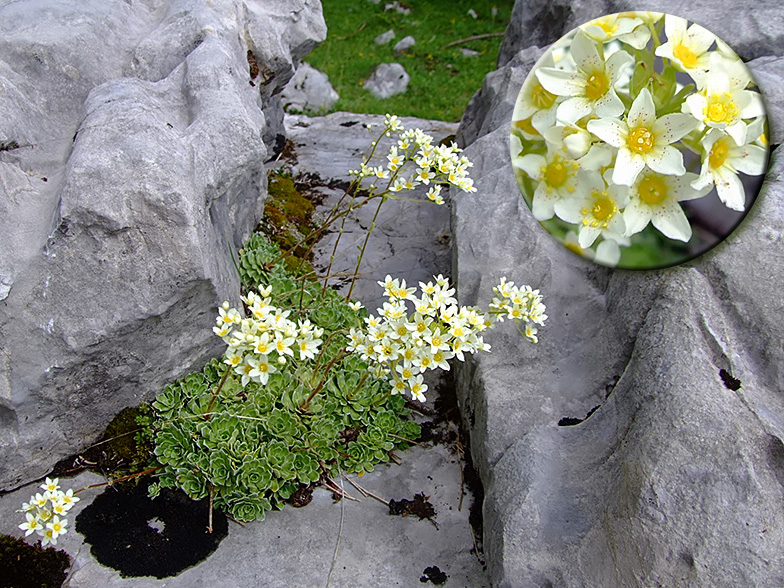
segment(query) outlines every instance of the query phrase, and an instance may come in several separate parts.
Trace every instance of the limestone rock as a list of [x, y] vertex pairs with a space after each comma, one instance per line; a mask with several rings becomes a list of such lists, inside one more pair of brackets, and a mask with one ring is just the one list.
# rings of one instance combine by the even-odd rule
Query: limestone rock
[[364, 85], [365, 88], [378, 98], [387, 98], [405, 92], [411, 78], [400, 63], [382, 63], [373, 72]]
[[[43, 476], [57, 460], [88, 445], [120, 409], [152, 398], [166, 382], [194, 369], [220, 350], [211, 331], [216, 304], [236, 296], [237, 278], [230, 256], [251, 233], [262, 211], [266, 188], [264, 136], [271, 136], [266, 107], [275, 110], [273, 94], [293, 75], [293, 63], [324, 37], [325, 29], [319, 6], [300, 0], [269, 2], [162, 0], [140, 3], [42, 0], [33, 6], [6, 2], [0, 9], [0, 107], [5, 119], [0, 142], [14, 141], [20, 147], [0, 152], [0, 226], [4, 255], [0, 262], [2, 355], [0, 371], [0, 490]], [[257, 76], [249, 63], [253, 53]]]
[[399, 41], [394, 47], [394, 51], [399, 54], [405, 51], [414, 45], [416, 42], [413, 36], [409, 35]]
[[[549, 317], [536, 347], [523, 341], [512, 325], [501, 325], [484, 338], [493, 350], [455, 367], [461, 410], [470, 429], [473, 457], [485, 484], [484, 526], [485, 552], [493, 586], [634, 587], [687, 585], [694, 587], [779, 586], [784, 580], [784, 558], [775, 546], [784, 540], [784, 407], [779, 392], [784, 385], [784, 332], [779, 322], [784, 305], [779, 294], [784, 285], [784, 254], [779, 246], [784, 230], [784, 184], [780, 152], [774, 151], [766, 182], [752, 211], [729, 239], [698, 259], [679, 267], [651, 272], [622, 272], [597, 266], [567, 251], [536, 223], [519, 194], [509, 160], [509, 120], [518, 89], [542, 50], [528, 45], [562, 35], [539, 17], [534, 2], [518, 2], [514, 12], [543, 28], [506, 36], [500, 61], [508, 66], [490, 74], [464, 116], [458, 135], [466, 145], [477, 193], [453, 195], [453, 271], [461, 304], [489, 303], [491, 286], [503, 275], [543, 291]], [[717, 11], [730, 5], [650, 6], [699, 21], [744, 54], [757, 57], [749, 65], [767, 99], [774, 145], [780, 142], [781, 39], [772, 5], [761, 2], [740, 16], [734, 34], [728, 18], [719, 31]], [[562, 4], [569, 17], [582, 21], [632, 6], [584, 12], [596, 3]], [[558, 3], [540, 3], [542, 10], [558, 10]]]
[[315, 114], [321, 113], [331, 108], [339, 98], [339, 94], [335, 91], [326, 74], [303, 62], [291, 80], [281, 93], [281, 97], [285, 111], [294, 111]]
[[374, 43], [378, 45], [383, 45], [388, 43], [395, 38], [395, 31], [391, 29], [379, 35], [375, 38]]

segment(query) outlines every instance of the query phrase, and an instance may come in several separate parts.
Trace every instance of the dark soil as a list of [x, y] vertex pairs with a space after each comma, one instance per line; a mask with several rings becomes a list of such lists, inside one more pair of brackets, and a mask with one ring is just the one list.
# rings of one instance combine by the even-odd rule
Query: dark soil
[[448, 578], [448, 575], [440, 570], [437, 566], [432, 566], [425, 568], [423, 573], [424, 575], [420, 577], [420, 582], [423, 583], [431, 582], [436, 585], [440, 585], [445, 584]]
[[40, 542], [35, 545], [30, 545], [22, 539], [4, 535], [0, 535], [0, 588], [59, 588], [66, 578], [68, 570], [71, 564], [68, 554], [53, 547], [41, 548]]
[[294, 507], [299, 508], [306, 506], [312, 501], [312, 497], [314, 486], [312, 485], [304, 486], [306, 485], [301, 485], [291, 496], [288, 500], [288, 503]]
[[224, 514], [215, 510], [212, 515], [213, 533], [207, 531], [209, 512], [209, 500], [194, 501], [181, 492], [164, 488], [155, 500], [148, 498], [146, 484], [140, 484], [135, 487], [111, 487], [98, 497], [76, 517], [75, 528], [91, 546], [91, 552], [97, 561], [120, 572], [123, 577], [153, 576], [159, 579], [172, 576], [206, 559], [228, 534], [228, 523]]
[[418, 493], [414, 496], [414, 500], [402, 499], [398, 501], [394, 500], [389, 501], [389, 515], [404, 516], [413, 515], [418, 516], [420, 520], [425, 519], [430, 519], [436, 515], [433, 505], [427, 500], [430, 498], [422, 493]]

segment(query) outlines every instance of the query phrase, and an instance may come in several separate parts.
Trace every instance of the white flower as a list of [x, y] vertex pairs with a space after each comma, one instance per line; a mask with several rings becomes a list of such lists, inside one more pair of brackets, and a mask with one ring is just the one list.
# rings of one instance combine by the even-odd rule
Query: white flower
[[756, 117], [765, 113], [760, 94], [745, 89], [751, 80], [750, 75], [742, 63], [729, 61], [717, 53], [712, 53], [710, 61], [710, 69], [707, 75], [704, 89], [687, 97], [684, 109], [689, 111], [696, 119], [709, 127], [722, 129], [733, 137], [738, 145], [746, 144], [746, 123], [742, 120]]
[[[514, 127], [520, 129], [527, 139], [538, 139], [543, 132], [554, 124], [556, 119], [556, 109], [559, 103], [558, 96], [546, 90], [535, 75], [528, 75], [521, 89], [516, 102], [512, 118]], [[552, 52], [547, 52], [537, 64], [537, 67], [555, 67]]]
[[578, 240], [579, 246], [584, 249], [590, 247], [601, 234], [606, 240], [615, 235], [622, 236], [625, 231], [625, 225], [621, 212], [628, 202], [628, 188], [621, 186], [613, 185], [607, 186], [598, 172], [580, 172], [578, 179], [580, 186], [580, 192], [577, 196], [559, 201], [553, 206], [558, 217], [568, 222], [580, 225]]
[[613, 14], [592, 20], [581, 27], [585, 34], [594, 40], [603, 43], [617, 39], [630, 45], [637, 49], [643, 49], [651, 38], [651, 34], [647, 25], [637, 13], [629, 12], [630, 13]]
[[767, 158], [767, 150], [754, 144], [738, 145], [734, 138], [717, 129], [712, 129], [703, 140], [702, 144], [705, 152], [700, 177], [692, 182], [692, 188], [701, 189], [715, 184], [719, 198], [730, 209], [740, 211], [745, 210], [745, 193], [743, 185], [736, 173], [740, 172], [749, 175], [764, 175]]
[[541, 68], [536, 71], [536, 75], [544, 88], [555, 95], [570, 97], [558, 106], [557, 114], [558, 118], [568, 123], [572, 123], [594, 112], [600, 117], [617, 117], [623, 113], [625, 107], [615, 91], [615, 85], [620, 81], [624, 68], [632, 62], [632, 57], [623, 50], [615, 52], [605, 62], [595, 43], [581, 31], [577, 31], [571, 45], [571, 53], [578, 68], [574, 71], [566, 71], [554, 68]]
[[576, 175], [579, 165], [573, 160], [568, 159], [550, 149], [546, 157], [536, 154], [527, 154], [512, 159], [513, 165], [521, 169], [538, 182], [533, 197], [531, 210], [536, 220], [541, 221], [551, 218], [554, 214], [554, 207], [555, 202], [572, 194], [576, 189]]
[[37, 516], [29, 512], [26, 515], [26, 522], [19, 525], [18, 528], [24, 531], [26, 537], [35, 532], [40, 531], [44, 529], [44, 527], [39, 520]]
[[61, 519], [57, 516], [54, 516], [50, 522], [46, 524], [47, 530], [51, 530], [51, 542], [56, 544], [56, 539], [61, 535], [68, 533], [66, 526], [68, 522], [66, 519]]
[[618, 150], [612, 181], [616, 184], [631, 186], [639, 174], [646, 166], [661, 174], [670, 175], [681, 175], [685, 172], [682, 153], [671, 144], [681, 139], [699, 124], [694, 118], [683, 114], [669, 114], [657, 119], [653, 99], [647, 88], [643, 88], [632, 104], [626, 120], [612, 119], [590, 120], [587, 125], [588, 130]]
[[630, 200], [623, 213], [623, 217], [626, 224], [626, 235], [630, 236], [643, 230], [650, 222], [667, 237], [686, 242], [691, 238], [692, 230], [688, 220], [678, 202], [702, 197], [710, 191], [710, 187], [698, 190], [691, 187], [691, 183], [698, 178], [696, 174], [686, 173], [681, 176], [664, 175], [649, 171], [641, 173], [629, 192]]
[[655, 49], [654, 55], [670, 59], [678, 69], [694, 75], [696, 81], [703, 78], [699, 75], [699, 70], [707, 70], [710, 65], [709, 49], [715, 40], [715, 36], [699, 25], [693, 24], [687, 29], [688, 20], [669, 14], [665, 14], [665, 31], [668, 41]]

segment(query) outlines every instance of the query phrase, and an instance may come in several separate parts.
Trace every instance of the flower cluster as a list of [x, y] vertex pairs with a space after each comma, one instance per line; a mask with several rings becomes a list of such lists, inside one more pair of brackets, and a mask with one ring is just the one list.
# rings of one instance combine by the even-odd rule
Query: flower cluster
[[555, 217], [576, 228], [579, 248], [585, 250], [603, 242], [602, 260], [617, 265], [623, 248], [650, 224], [668, 239], [688, 242], [692, 236], [692, 227], [680, 203], [707, 195], [715, 187], [719, 199], [728, 209], [744, 211], [746, 198], [739, 174], [763, 175], [766, 164], [765, 112], [760, 94], [750, 89], [754, 85], [747, 69], [736, 54], [704, 28], [675, 16], [657, 13], [637, 12], [612, 15], [589, 22], [555, 45], [538, 64], [521, 89], [513, 117], [511, 145], [513, 163], [531, 182], [530, 206], [536, 219], [543, 222]]
[[543, 325], [548, 316], [544, 313], [546, 309], [538, 290], [533, 290], [526, 285], [520, 287], [502, 277], [498, 286], [493, 287], [493, 292], [497, 294], [490, 303], [490, 309], [499, 322], [507, 318], [514, 320], [527, 339], [534, 343], [538, 342], [536, 325]]
[[[429, 186], [426, 197], [437, 204], [443, 204], [442, 185], [454, 186], [466, 192], [476, 192], [473, 181], [467, 173], [472, 164], [466, 157], [461, 155], [462, 150], [453, 143], [449, 146], [443, 145], [433, 145], [433, 137], [425, 133], [420, 129], [404, 129], [397, 116], [387, 114], [384, 128], [379, 139], [372, 142], [374, 150], [358, 170], [350, 170], [350, 174], [360, 179], [368, 177], [373, 178], [371, 189], [376, 187], [377, 180], [387, 180], [385, 191], [394, 193], [409, 191], [422, 184]], [[390, 147], [384, 165], [375, 166], [370, 165], [378, 140], [394, 132], [398, 132], [396, 144]]]
[[307, 319], [295, 323], [289, 319], [290, 310], [282, 310], [271, 304], [271, 287], [258, 286], [258, 294], [252, 291], [240, 299], [247, 305], [249, 316], [244, 319], [236, 308], [230, 308], [229, 302], [224, 302], [219, 311], [214, 332], [224, 340], [228, 347], [224, 355], [224, 362], [233, 368], [244, 386], [251, 380], [266, 385], [270, 374], [278, 370], [276, 366], [285, 365], [289, 359], [314, 359], [322, 342], [323, 329], [314, 325]]
[[45, 492], [33, 494], [28, 502], [22, 504], [22, 509], [18, 511], [25, 514], [26, 522], [19, 525], [19, 529], [24, 530], [26, 537], [35, 532], [43, 538], [42, 545], [56, 544], [59, 536], [67, 533], [67, 519], [63, 517], [80, 499], [75, 496], [71, 488], [66, 493], [59, 489], [59, 479], [52, 480], [47, 477], [44, 483], [39, 487]]
[[[347, 350], [358, 353], [380, 377], [388, 375], [394, 395], [409, 392], [415, 400], [425, 401], [424, 393], [428, 387], [423, 381], [424, 372], [431, 369], [449, 369], [448, 361], [454, 357], [463, 360], [464, 354], [490, 349], [479, 334], [492, 324], [491, 318], [474, 307], [459, 307], [447, 279], [440, 275], [432, 282], [419, 284], [422, 293], [420, 297], [415, 296], [416, 288], [407, 288], [405, 280], [392, 279], [391, 275], [380, 283], [389, 299], [377, 311], [379, 316], [371, 315], [364, 319], [365, 328], [350, 330]], [[412, 303], [415, 310], [409, 315], [407, 300]]]
[[[351, 329], [347, 349], [359, 353], [379, 377], [388, 376], [394, 394], [409, 393], [414, 400], [423, 401], [428, 387], [423, 380], [425, 371], [439, 368], [449, 370], [449, 360], [455, 358], [464, 362], [466, 353], [491, 350], [489, 344], [485, 343], [481, 334], [495, 322], [506, 317], [527, 323], [526, 334], [534, 343], [536, 330], [530, 323], [542, 324], [546, 318], [540, 295], [528, 287], [518, 288], [504, 278], [495, 290], [504, 300], [494, 299], [490, 312], [486, 313], [475, 307], [458, 305], [448, 280], [440, 275], [433, 282], [419, 283], [422, 296], [416, 296], [416, 288], [407, 287], [405, 280], [394, 279], [388, 275], [379, 285], [383, 286], [388, 299], [377, 311], [379, 316], [371, 315], [364, 319], [365, 327]], [[412, 303], [414, 312], [410, 313], [406, 302]]]

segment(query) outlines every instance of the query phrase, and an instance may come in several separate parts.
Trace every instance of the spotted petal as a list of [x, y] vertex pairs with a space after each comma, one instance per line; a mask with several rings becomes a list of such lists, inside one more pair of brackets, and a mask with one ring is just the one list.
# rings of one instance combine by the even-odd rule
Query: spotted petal
[[651, 127], [656, 120], [655, 106], [651, 95], [647, 88], [643, 88], [635, 99], [630, 108], [627, 118], [627, 123], [630, 128], [636, 128], [640, 126]]
[[613, 183], [626, 186], [632, 186], [638, 175], [645, 168], [645, 162], [641, 156], [632, 153], [627, 149], [620, 149], [617, 156], [612, 178]]
[[597, 120], [592, 120], [587, 123], [587, 130], [595, 135], [613, 147], [620, 148], [626, 141], [627, 134], [625, 125], [619, 119], [599, 119]]
[[693, 117], [686, 114], [668, 114], [656, 120], [651, 129], [656, 136], [658, 142], [669, 144], [676, 142], [685, 136], [697, 127], [700, 123]]
[[691, 238], [692, 230], [688, 220], [680, 206], [675, 201], [667, 200], [653, 211], [651, 222], [656, 228], [669, 238], [686, 242]]
[[666, 145], [645, 158], [645, 163], [653, 170], [664, 175], [673, 175], [678, 176], [682, 175], [686, 172], [683, 162], [683, 157], [680, 151], [676, 148], [670, 145]]

